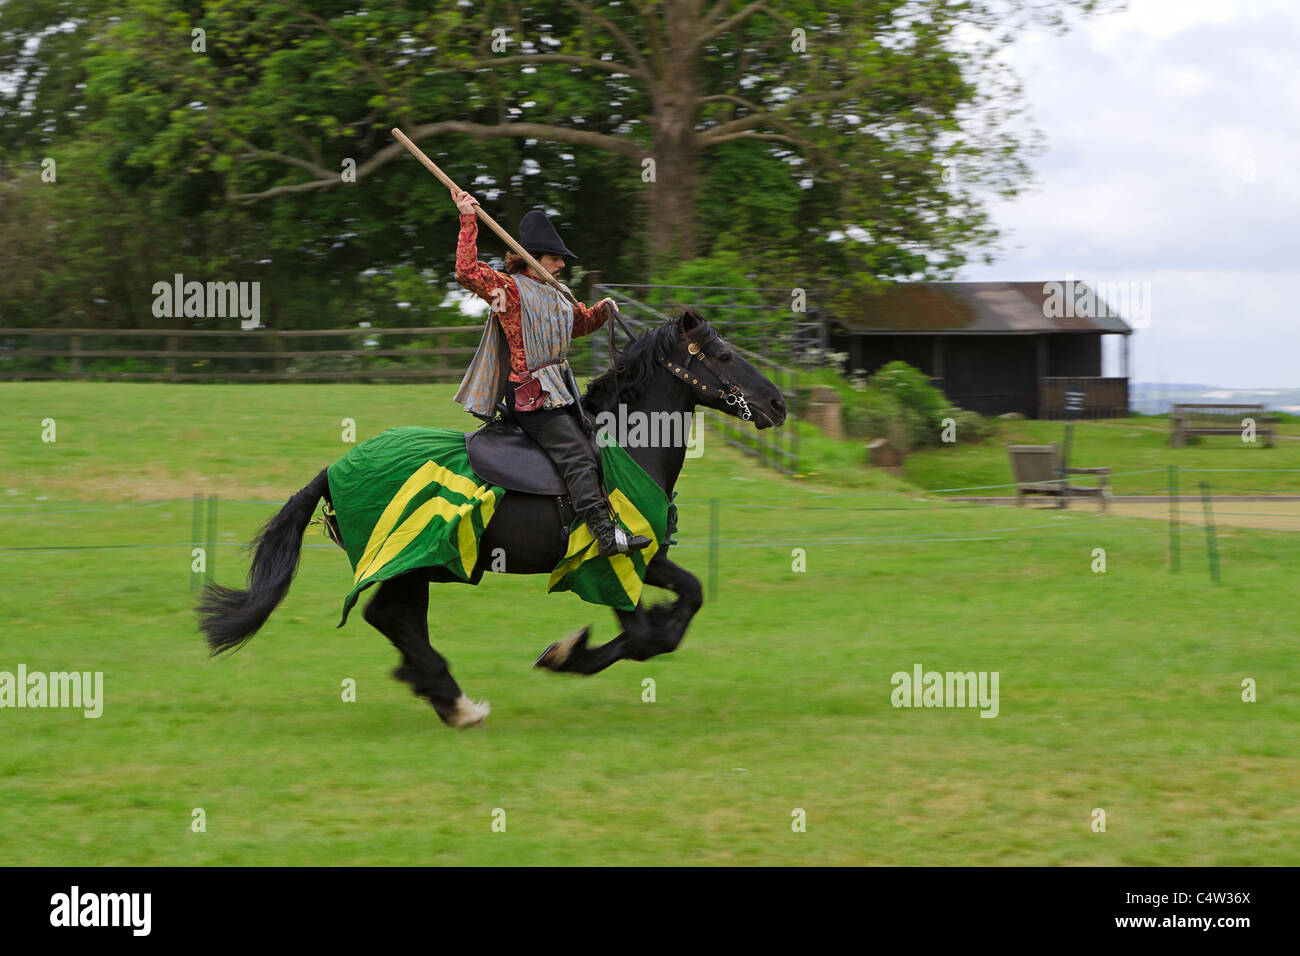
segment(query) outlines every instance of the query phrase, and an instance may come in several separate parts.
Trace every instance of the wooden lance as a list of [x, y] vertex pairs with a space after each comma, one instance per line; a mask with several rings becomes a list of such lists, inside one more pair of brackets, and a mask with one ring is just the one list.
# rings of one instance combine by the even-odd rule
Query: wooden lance
[[[513, 251], [521, 257], [534, 272], [563, 294], [575, 305], [579, 304], [576, 297], [515, 240], [479, 205], [474, 205], [476, 216], [495, 233]], [[413, 142], [399, 128], [392, 128], [392, 135], [445, 186], [451, 191], [460, 191], [458, 186]], [[614, 304], [614, 315], [624, 332], [632, 338], [637, 337], [622, 318], [616, 304]]]

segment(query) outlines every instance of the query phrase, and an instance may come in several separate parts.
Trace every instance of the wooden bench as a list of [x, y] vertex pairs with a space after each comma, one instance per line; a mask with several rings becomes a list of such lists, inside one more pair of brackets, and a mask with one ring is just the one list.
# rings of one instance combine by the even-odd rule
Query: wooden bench
[[1064, 474], [1088, 474], [1100, 476], [1100, 483], [1098, 487], [1073, 486], [1068, 484], [1068, 477], [1062, 477], [1057, 443], [1043, 446], [1006, 445], [1017, 490], [1017, 506], [1023, 506], [1027, 495], [1035, 494], [1056, 497], [1059, 502], [1058, 507], [1067, 507], [1069, 497], [1090, 497], [1099, 499], [1102, 511], [1106, 510], [1110, 493], [1109, 482], [1110, 468], [1067, 468]]
[[1265, 414], [1265, 406], [1261, 404], [1174, 404], [1171, 411], [1171, 446], [1184, 447], [1187, 436], [1242, 436], [1245, 428], [1242, 421], [1247, 418], [1254, 419], [1256, 435], [1263, 436], [1267, 447], [1273, 446], [1274, 430], [1274, 418]]

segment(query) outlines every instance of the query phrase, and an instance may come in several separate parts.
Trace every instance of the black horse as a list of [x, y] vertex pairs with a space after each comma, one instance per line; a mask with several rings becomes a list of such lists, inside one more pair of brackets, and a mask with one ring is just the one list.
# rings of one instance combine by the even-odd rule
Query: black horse
[[[782, 425], [788, 413], [779, 388], [733, 350], [701, 316], [690, 310], [631, 342], [614, 369], [593, 380], [583, 398], [583, 409], [594, 418], [605, 412], [673, 413], [687, 417], [698, 404], [753, 421], [758, 429]], [[286, 594], [298, 566], [302, 537], [322, 496], [328, 499], [327, 469], [304, 487], [258, 532], [246, 591], [208, 583], [198, 605], [200, 625], [213, 654], [242, 644], [261, 627]], [[592, 674], [621, 659], [644, 660], [676, 649], [703, 600], [699, 579], [667, 558], [668, 545], [661, 545], [647, 567], [644, 583], [673, 591], [677, 600], [629, 611], [616, 610], [623, 632], [602, 646], [588, 648], [589, 627], [547, 648], [535, 664], [554, 671]], [[393, 676], [410, 683], [415, 694], [428, 699], [444, 723], [460, 728], [478, 723], [489, 713], [486, 702], [470, 703], [450, 673], [447, 661], [430, 645], [427, 619], [429, 575], [417, 569], [381, 582], [363, 617], [395, 644], [403, 659]], [[479, 543], [478, 569], [491, 572], [490, 558], [498, 548], [508, 555], [505, 574], [549, 574], [563, 558], [565, 533], [553, 497], [511, 492], [502, 498]], [[679, 446], [627, 447], [628, 454], [671, 496], [687, 451], [684, 439]]]

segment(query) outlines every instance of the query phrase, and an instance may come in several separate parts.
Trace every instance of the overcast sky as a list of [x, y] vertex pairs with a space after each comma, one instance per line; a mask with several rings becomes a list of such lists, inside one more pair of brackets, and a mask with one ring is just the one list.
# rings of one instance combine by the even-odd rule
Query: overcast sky
[[1133, 380], [1258, 387], [1300, 386], [1300, 311], [1293, 286], [1300, 269], [1300, 0], [1130, 0], [1128, 11], [1086, 21], [1064, 36], [1027, 32], [1007, 54], [1024, 83], [1033, 124], [1046, 135], [1046, 151], [1033, 161], [1036, 186], [1017, 200], [993, 206], [996, 222], [1007, 232], [1005, 256], [993, 266], [969, 266], [958, 277], [964, 280], [1085, 280], [1151, 283], [1150, 324], [1132, 335]]

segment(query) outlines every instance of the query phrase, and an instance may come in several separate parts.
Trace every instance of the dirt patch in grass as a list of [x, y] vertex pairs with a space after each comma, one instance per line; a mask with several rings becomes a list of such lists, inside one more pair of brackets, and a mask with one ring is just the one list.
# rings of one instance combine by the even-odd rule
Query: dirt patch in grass
[[[1212, 503], [1212, 519], [1215, 526], [1228, 526], [1269, 530], [1300, 531], [1300, 501], [1261, 501], [1253, 502], [1231, 501]], [[1166, 502], [1111, 501], [1110, 512], [1120, 516], [1166, 519], [1170, 517], [1170, 505]], [[1180, 501], [1178, 505], [1178, 520], [1182, 523], [1205, 525], [1204, 509], [1200, 502]]]

